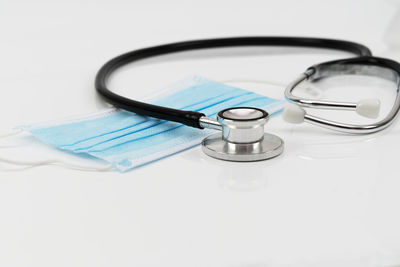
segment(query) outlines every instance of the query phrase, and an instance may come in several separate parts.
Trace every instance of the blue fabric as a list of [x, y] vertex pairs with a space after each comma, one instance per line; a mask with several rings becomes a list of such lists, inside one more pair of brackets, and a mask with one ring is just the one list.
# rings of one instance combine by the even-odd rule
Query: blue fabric
[[[133, 113], [115, 109], [70, 121], [25, 127], [22, 128], [28, 131], [37, 138], [46, 143], [61, 149], [79, 153], [85, 153], [112, 163], [116, 170], [125, 171], [181, 151], [199, 144], [204, 137], [211, 133], [211, 130], [201, 130], [189, 127], [176, 123], [137, 115]], [[213, 118], [220, 110], [231, 107], [246, 106], [264, 108], [271, 114], [281, 109], [283, 101], [270, 98], [251, 92], [219, 83], [196, 77], [185, 83], [185, 87], [168, 94], [151, 102], [155, 104], [180, 109], [199, 111]]]

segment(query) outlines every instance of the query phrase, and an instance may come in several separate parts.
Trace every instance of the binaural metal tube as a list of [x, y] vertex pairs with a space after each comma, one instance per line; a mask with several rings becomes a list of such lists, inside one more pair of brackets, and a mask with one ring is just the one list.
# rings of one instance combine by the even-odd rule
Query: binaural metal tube
[[382, 120], [375, 123], [365, 125], [361, 125], [349, 124], [337, 122], [306, 114], [304, 118], [304, 121], [314, 125], [317, 125], [329, 129], [346, 133], [357, 134], [365, 134], [377, 132], [384, 129], [390, 125], [399, 115], [400, 105], [400, 96], [399, 89], [397, 89], [397, 95], [393, 107], [387, 116]]
[[308, 79], [313, 80], [317, 80], [322, 78], [348, 74], [359, 75], [376, 76], [390, 80], [396, 84], [396, 97], [392, 108], [389, 112], [386, 117], [379, 121], [369, 124], [360, 125], [337, 122], [314, 116], [307, 114], [304, 115], [304, 121], [316, 125], [333, 130], [347, 133], [358, 134], [366, 134], [376, 132], [382, 130], [387, 127], [399, 116], [400, 110], [400, 64], [392, 60], [383, 58], [371, 57], [359, 57], [323, 63], [310, 68], [291, 83], [287, 87], [285, 91], [285, 97], [289, 100], [294, 102], [300, 106], [312, 108], [327, 109], [332, 109], [357, 110], [357, 104], [353, 103], [326, 101], [307, 99], [294, 96], [292, 92], [300, 83]]
[[351, 110], [355, 110], [357, 106], [357, 103], [348, 102], [330, 101], [321, 100], [305, 99], [296, 96], [292, 94], [292, 92], [296, 86], [297, 86], [301, 83], [306, 80], [313, 74], [312, 70], [308, 69], [305, 73], [302, 74], [296, 79], [286, 87], [285, 93], [285, 97], [289, 100], [301, 106], [310, 108], [327, 109]]

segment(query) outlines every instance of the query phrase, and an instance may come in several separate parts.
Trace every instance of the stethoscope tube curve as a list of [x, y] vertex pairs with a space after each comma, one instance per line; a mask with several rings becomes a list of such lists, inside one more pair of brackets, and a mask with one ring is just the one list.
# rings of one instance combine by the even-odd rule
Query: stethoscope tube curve
[[148, 58], [161, 55], [192, 50], [229, 47], [252, 46], [278, 46], [301, 47], [324, 48], [344, 51], [352, 53], [358, 56], [371, 56], [372, 54], [368, 48], [360, 44], [352, 42], [340, 40], [316, 38], [292, 37], [235, 37], [231, 38], [206, 39], [173, 43], [136, 50], [123, 54], [112, 59], [103, 65], [96, 75], [95, 86], [98, 93], [108, 102], [116, 107], [136, 113], [140, 115], [153, 117], [159, 119], [172, 121], [184, 124], [193, 127], [203, 129], [199, 121], [201, 117], [206, 116], [202, 113], [175, 109], [149, 104], [124, 97], [110, 91], [107, 86], [107, 81], [111, 74], [118, 68], [126, 64]]

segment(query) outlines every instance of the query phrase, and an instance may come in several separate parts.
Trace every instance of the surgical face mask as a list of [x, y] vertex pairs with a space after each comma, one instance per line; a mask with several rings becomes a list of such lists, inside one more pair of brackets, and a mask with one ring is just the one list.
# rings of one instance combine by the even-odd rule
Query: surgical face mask
[[[211, 130], [199, 130], [173, 122], [159, 120], [138, 115], [125, 111], [112, 108], [92, 114], [73, 119], [21, 127], [43, 142], [63, 150], [71, 151], [79, 155], [88, 154], [111, 163], [114, 169], [123, 172], [168, 156], [200, 144], [202, 139], [213, 131]], [[229, 107], [244, 106], [263, 108], [271, 115], [281, 110], [284, 101], [273, 99], [248, 91], [197, 77], [193, 77], [177, 84], [159, 96], [150, 101], [155, 104], [174, 108], [201, 112], [210, 117], [215, 117], [219, 111]]]

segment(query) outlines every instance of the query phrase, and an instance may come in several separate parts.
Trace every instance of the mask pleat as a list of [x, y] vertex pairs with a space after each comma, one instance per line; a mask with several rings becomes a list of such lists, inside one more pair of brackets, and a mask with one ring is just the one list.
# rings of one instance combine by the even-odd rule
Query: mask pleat
[[[110, 162], [117, 170], [124, 171], [156, 160], [199, 144], [204, 137], [212, 132], [212, 130], [201, 130], [184, 126], [180, 124], [146, 117], [122, 110], [115, 110], [111, 112], [104, 112], [97, 116], [87, 116], [75, 121], [61, 122], [53, 126], [31, 126], [24, 128], [44, 142], [65, 150], [81, 154], [88, 154]], [[191, 80], [183, 82], [186, 87], [178, 86], [156, 100], [150, 102], [168, 107], [201, 112], [211, 117], [215, 117], [220, 110], [231, 107], [246, 106], [261, 108], [265, 108], [270, 114], [281, 109], [284, 102], [241, 89], [197, 77]]]

